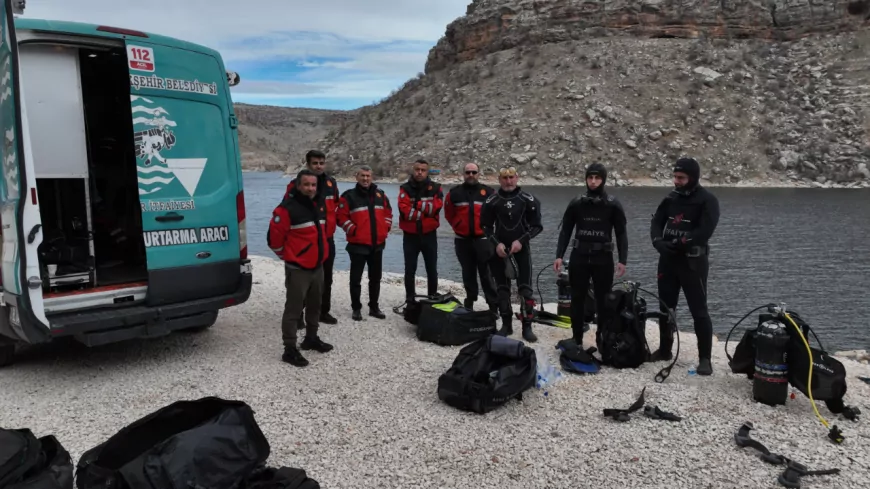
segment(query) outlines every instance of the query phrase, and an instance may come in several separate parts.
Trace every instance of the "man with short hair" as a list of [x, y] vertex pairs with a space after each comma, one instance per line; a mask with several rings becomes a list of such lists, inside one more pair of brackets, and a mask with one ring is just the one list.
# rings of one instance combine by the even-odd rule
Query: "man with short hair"
[[[698, 345], [699, 361], [696, 371], [698, 375], [708, 376], [713, 374], [711, 359], [713, 329], [707, 306], [707, 282], [709, 267], [709, 241], [712, 237], [720, 219], [719, 199], [700, 185], [700, 165], [695, 159], [683, 157], [677, 160], [673, 172], [673, 181], [675, 188], [659, 205], [651, 221], [650, 232], [652, 243], [660, 255], [658, 265], [658, 294], [667, 307], [661, 304], [660, 309], [664, 314], [670, 309], [675, 312], [681, 288], [692, 316]], [[675, 333], [669, 321], [660, 318], [660, 347], [652, 356], [651, 361], [671, 360]]]
[[[324, 229], [326, 234], [328, 246], [328, 256], [324, 266], [324, 283], [322, 293], [320, 323], [331, 324], [337, 324], [337, 319], [330, 314], [331, 306], [331, 291], [333, 280], [333, 267], [336, 252], [334, 238], [336, 227], [336, 209], [339, 196], [337, 181], [325, 172], [326, 162], [326, 155], [320, 150], [309, 150], [305, 156], [307, 169], [311, 170], [317, 177], [317, 196], [324, 201], [326, 216]], [[288, 184], [285, 197], [296, 187], [295, 179]]]
[[443, 192], [440, 184], [432, 181], [429, 176], [429, 162], [419, 158], [413, 165], [411, 175], [407, 182], [401, 185], [399, 191], [399, 226], [403, 233], [403, 248], [405, 264], [404, 278], [405, 282], [406, 300], [410, 303], [415, 301], [416, 293], [415, 278], [418, 261], [418, 255], [422, 253], [428, 281], [428, 296], [437, 295], [438, 287], [438, 278], [437, 263], [438, 247], [436, 231], [440, 224], [440, 212], [443, 206]]
[[540, 202], [533, 196], [518, 186], [518, 174], [514, 167], [500, 169], [499, 177], [500, 189], [489, 197], [483, 205], [481, 213], [482, 229], [495, 247], [495, 255], [490, 261], [490, 269], [498, 287], [498, 297], [503, 326], [498, 334], [509, 337], [512, 333], [512, 311], [510, 299], [511, 277], [516, 277], [519, 294], [525, 299], [520, 316], [522, 323], [522, 337], [530, 343], [538, 340], [531, 327], [535, 309], [535, 301], [531, 284], [532, 264], [530, 241], [543, 231]]
[[352, 310], [352, 318], [357, 321], [362, 320], [361, 283], [363, 270], [368, 266], [369, 316], [384, 319], [385, 315], [379, 308], [379, 295], [382, 272], [382, 255], [392, 223], [392, 209], [387, 195], [372, 182], [372, 168], [364, 165], [356, 171], [357, 186], [347, 190], [340, 197], [337, 212], [337, 223], [345, 231], [347, 243], [346, 249], [350, 259], [350, 290]]
[[322, 353], [330, 352], [334, 348], [320, 339], [318, 333], [323, 281], [323, 268], [328, 252], [327, 238], [323, 226], [326, 211], [323, 201], [317, 197], [317, 185], [318, 177], [312, 170], [304, 169], [298, 173], [296, 186], [274, 210], [267, 233], [267, 238], [270, 248], [284, 261], [286, 296], [282, 325], [282, 337], [284, 345], [283, 361], [299, 367], [307, 366], [310, 362], [302, 356], [297, 347], [297, 329], [305, 310], [306, 336], [300, 347], [304, 350], [315, 350]]
[[497, 314], [498, 300], [493, 279], [489, 271], [488, 262], [491, 257], [491, 250], [481, 225], [480, 215], [483, 204], [494, 192], [493, 188], [479, 182], [479, 166], [474, 163], [467, 163], [464, 169], [464, 183], [454, 187], [447, 194], [444, 204], [444, 215], [456, 234], [454, 242], [456, 255], [462, 270], [463, 283], [466, 293], [464, 307], [471, 310], [479, 295], [476, 272], [480, 279], [480, 286], [490, 310]]

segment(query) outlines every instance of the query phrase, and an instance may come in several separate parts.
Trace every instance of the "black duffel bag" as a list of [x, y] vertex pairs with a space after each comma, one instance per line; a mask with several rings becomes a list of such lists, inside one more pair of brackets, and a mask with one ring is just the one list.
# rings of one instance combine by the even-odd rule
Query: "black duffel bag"
[[521, 400], [523, 392], [535, 385], [537, 373], [537, 361], [535, 351], [517, 340], [496, 335], [491, 336], [473, 342], [463, 347], [449, 369], [439, 377], [437, 392], [440, 400], [460, 410], [476, 412], [482, 414], [492, 411], [513, 399]]
[[416, 333], [419, 340], [433, 343], [444, 346], [454, 346], [463, 345], [476, 340], [487, 337], [497, 331], [497, 324], [491, 311], [475, 311], [464, 308], [456, 299], [448, 302], [436, 304], [428, 303], [422, 306]]
[[457, 300], [452, 294], [446, 293], [430, 297], [422, 295], [416, 295], [413, 302], [407, 302], [392, 309], [397, 314], [402, 315], [406, 322], [414, 325], [418, 325], [420, 316], [422, 312], [424, 305], [438, 304], [442, 304]]
[[37, 439], [30, 429], [0, 429], [0, 489], [73, 489], [73, 464], [69, 453], [54, 436], [49, 435]]
[[270, 445], [255, 421], [253, 411], [245, 402], [208, 397], [199, 400], [175, 402], [126, 426], [105, 442], [84, 453], [78, 463], [76, 475], [77, 489], [157, 489], [182, 488], [237, 489], [262, 466], [270, 455]]

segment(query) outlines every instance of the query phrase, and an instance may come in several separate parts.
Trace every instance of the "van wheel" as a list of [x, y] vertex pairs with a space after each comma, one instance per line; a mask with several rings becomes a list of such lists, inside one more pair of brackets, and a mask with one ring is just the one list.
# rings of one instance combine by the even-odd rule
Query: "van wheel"
[[14, 363], [15, 351], [16, 351], [15, 344], [11, 343], [4, 342], [0, 342], [0, 367], [8, 366]]

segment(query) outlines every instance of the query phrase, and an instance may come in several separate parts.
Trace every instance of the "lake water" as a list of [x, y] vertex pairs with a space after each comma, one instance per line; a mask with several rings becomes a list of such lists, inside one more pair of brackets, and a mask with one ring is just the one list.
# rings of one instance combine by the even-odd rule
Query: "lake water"
[[[771, 302], [785, 302], [811, 324], [828, 350], [870, 348], [870, 298], [867, 288], [870, 283], [870, 190], [802, 189], [754, 189], [712, 188], [721, 205], [721, 220], [712, 241], [708, 303], [716, 334], [723, 340], [729, 329], [752, 308]], [[649, 219], [669, 188], [611, 188], [611, 192], [621, 200], [627, 214], [629, 235], [629, 255], [627, 273], [622, 279], [637, 281], [647, 290], [656, 294], [655, 275], [658, 254], [649, 242]], [[272, 210], [279, 202], [289, 180], [278, 173], [251, 173], [244, 173], [249, 253], [274, 258], [267, 245], [265, 235]], [[582, 188], [522, 186], [541, 200], [544, 230], [532, 243], [534, 274], [553, 262], [558, 235], [557, 228], [567, 204]], [[453, 249], [453, 234], [443, 215], [439, 236], [439, 277], [461, 282], [461, 272]], [[384, 272], [404, 273], [401, 234], [392, 234], [387, 241], [384, 260]], [[539, 277], [544, 302], [556, 302], [555, 273], [549, 268]], [[337, 251], [335, 269], [347, 269], [349, 265], [343, 231], [338, 227], [335, 238]], [[692, 321], [681, 293], [678, 308], [678, 323], [681, 330], [692, 331]], [[397, 207], [398, 184], [378, 185], [387, 192], [395, 211]], [[756, 313], [741, 324], [741, 328], [756, 321]], [[339, 183], [340, 191], [351, 188], [354, 183]], [[420, 257], [417, 276], [426, 274]], [[385, 311], [399, 304], [380, 304]], [[743, 334], [736, 332], [731, 341], [738, 341]], [[394, 217], [394, 228], [398, 228], [398, 218]], [[644, 295], [648, 303], [656, 300]]]

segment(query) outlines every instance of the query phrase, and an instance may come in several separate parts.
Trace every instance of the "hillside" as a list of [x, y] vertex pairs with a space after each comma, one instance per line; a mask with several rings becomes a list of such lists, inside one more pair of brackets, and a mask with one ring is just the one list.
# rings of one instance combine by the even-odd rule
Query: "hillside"
[[349, 113], [340, 111], [241, 104], [235, 104], [236, 115], [239, 121], [239, 135], [242, 163], [244, 170], [265, 171], [284, 171], [288, 166], [297, 167], [304, 163], [304, 154], [311, 149], [317, 149], [323, 137], [344, 118], [349, 117]]
[[617, 185], [650, 184], [668, 180], [673, 161], [682, 154], [698, 158], [711, 182], [725, 184], [753, 182], [835, 186], [870, 186], [867, 103], [870, 78], [870, 37], [865, 27], [866, 6], [843, 1], [781, 0], [772, 1], [652, 0], [640, 2], [595, 2], [575, 0], [528, 1], [478, 0], [469, 5], [467, 15], [453, 22], [430, 53], [426, 70], [379, 104], [362, 108], [323, 138], [331, 160], [338, 164], [367, 162], [385, 178], [398, 177], [415, 157], [425, 156], [447, 176], [457, 173], [465, 161], [478, 161], [490, 176], [505, 164], [517, 165], [523, 175], [540, 180], [582, 178], [582, 167], [599, 160], [614, 170]]

